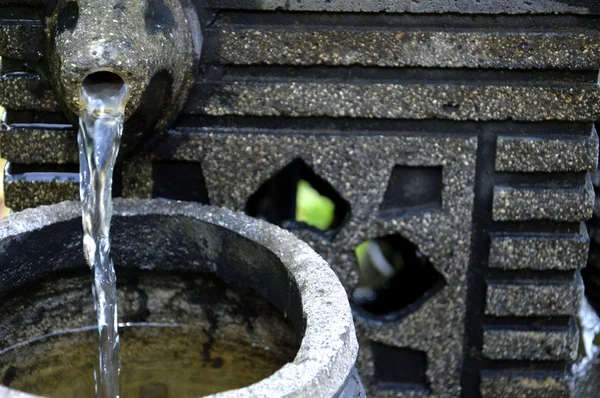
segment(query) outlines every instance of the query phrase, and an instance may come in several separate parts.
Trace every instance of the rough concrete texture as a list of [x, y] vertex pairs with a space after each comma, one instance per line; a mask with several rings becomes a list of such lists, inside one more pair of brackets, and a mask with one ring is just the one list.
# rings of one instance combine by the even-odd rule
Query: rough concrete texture
[[55, 94], [39, 76], [35, 75], [23, 76], [23, 73], [8, 73], [0, 76], [0, 102], [4, 106], [14, 110], [19, 110], [60, 111], [60, 108]]
[[10, 23], [12, 24], [4, 23], [2, 17], [0, 17], [0, 56], [8, 58], [19, 59], [36, 59], [40, 57], [41, 53], [39, 49], [43, 48], [42, 23], [30, 22], [26, 24]]
[[[247, 388], [223, 393], [221, 397], [333, 396], [343, 388], [352, 371], [358, 348], [350, 309], [343, 288], [327, 264], [309, 246], [277, 227], [230, 211], [192, 204], [128, 200], [118, 200], [115, 204], [113, 243], [113, 259], [124, 268], [138, 269], [143, 264], [146, 269], [194, 269], [205, 272], [211, 270], [226, 281], [250, 287], [267, 298], [282, 311], [287, 310], [296, 327], [304, 328], [303, 338], [295, 359], [268, 378]], [[28, 280], [33, 280], [58, 269], [82, 266], [82, 262], [73, 263], [73, 258], [81, 258], [81, 237], [76, 227], [80, 222], [80, 208], [78, 203], [72, 202], [21, 212], [0, 220], [0, 259], [3, 289], [19, 288]], [[0, 397], [26, 396], [1, 388]], [[32, 257], [22, 246], [35, 247], [37, 255]], [[195, 260], [183, 260], [187, 256], [192, 256]]]
[[[340, 65], [446, 67], [495, 68], [549, 68], [589, 70], [599, 68], [598, 31], [583, 17], [550, 15], [529, 17], [530, 26], [523, 27], [523, 17], [505, 16], [416, 15], [338, 14], [333, 17], [326, 14], [295, 14], [290, 18], [270, 18], [268, 13], [244, 14], [221, 12], [205, 32], [207, 42], [203, 59], [211, 63], [247, 65], [257, 64], [304, 65]], [[14, 21], [3, 23], [0, 18], [0, 55], [16, 59], [38, 59], [45, 53], [43, 25], [29, 21]], [[292, 23], [300, 28], [292, 30], [287, 28]]]
[[204, 114], [213, 116], [236, 115], [271, 116], [321, 116], [375, 118], [404, 118], [415, 119], [438, 118], [457, 120], [510, 120], [539, 121], [550, 120], [585, 121], [595, 120], [600, 114], [600, 98], [597, 87], [584, 88], [530, 87], [512, 87], [507, 85], [483, 86], [440, 84], [352, 84], [305, 82], [255, 82], [238, 81], [230, 83], [200, 85], [192, 94], [185, 111], [194, 114]]
[[531, 237], [526, 235], [504, 236], [500, 235], [492, 236], [489, 258], [489, 268], [512, 270], [562, 270], [566, 271], [579, 269], [581, 265], [586, 263], [590, 244], [588, 233], [583, 227], [581, 233], [561, 237], [545, 236]]
[[67, 125], [67, 128], [59, 129], [23, 128], [0, 128], [0, 148], [2, 148], [2, 156], [6, 158], [10, 158], [12, 162], [20, 164], [61, 164], [70, 163], [74, 164], [79, 162], [76, 135], [75, 131]]
[[594, 190], [590, 179], [588, 178], [585, 186], [578, 188], [556, 188], [544, 187], [540, 188], [520, 187], [496, 187], [494, 191], [493, 208], [493, 218], [497, 221], [520, 221], [546, 219], [569, 222], [583, 221], [592, 217], [595, 198]]
[[350, 11], [379, 12], [383, 11], [392, 12], [426, 12], [436, 13], [447, 12], [470, 13], [509, 13], [513, 14], [528, 13], [569, 13], [584, 14], [600, 12], [600, 6], [593, 0], [540, 0], [533, 2], [518, 0], [497, 1], [493, 0], [456, 0], [451, 2], [443, 0], [376, 0], [372, 1], [350, 0], [303, 0], [299, 1], [277, 0], [256, 0], [252, 1], [240, 0], [207, 0], [205, 4], [211, 8], [235, 8], [279, 10], [328, 11]]
[[17, 211], [29, 208], [56, 203], [66, 200], [79, 200], [79, 183], [78, 179], [69, 181], [64, 179], [51, 177], [39, 179], [35, 178], [12, 180], [8, 177], [4, 182], [5, 200], [6, 206]]
[[[290, 83], [248, 82], [242, 80], [233, 83], [201, 84], [193, 92], [184, 111], [193, 114], [203, 114], [215, 116], [234, 115], [277, 116], [322, 116], [376, 118], [406, 118], [415, 119], [438, 118], [457, 120], [507, 120], [540, 121], [548, 120], [587, 121], [595, 120], [600, 113], [600, 96], [596, 87], [580, 88], [571, 86], [555, 87], [493, 85], [489, 86], [440, 84], [354, 84], [319, 83], [299, 81]], [[17, 76], [0, 80], [0, 101], [11, 109], [59, 111], [60, 107], [52, 91], [43, 91], [42, 98], [35, 95], [27, 88], [32, 81], [38, 86], [37, 77], [27, 78]]]
[[153, 183], [152, 178], [152, 156], [138, 156], [132, 160], [126, 161], [122, 164], [123, 196], [127, 197], [143, 199], [151, 199]]
[[[600, 53], [597, 33], [572, 32], [559, 34], [551, 34], [542, 32], [504, 33], [494, 32], [492, 28], [487, 31], [427, 31], [431, 29], [445, 29], [439, 26], [418, 28], [392, 27], [385, 26], [388, 30], [366, 31], [360, 28], [334, 27], [325, 26], [305, 31], [290, 30], [286, 27], [276, 28], [245, 28], [234, 30], [227, 25], [221, 26], [217, 25], [206, 39], [214, 42], [217, 53], [212, 55], [218, 63], [249, 65], [260, 63], [290, 65], [353, 65], [397, 67], [410, 66], [433, 67], [511, 68], [551, 68], [598, 69]], [[447, 20], [440, 20], [439, 24], [445, 24]]]
[[528, 283], [526, 280], [512, 283], [506, 282], [489, 282], [487, 288], [485, 314], [500, 316], [569, 316], [577, 313], [581, 305], [583, 294], [583, 282], [578, 272], [573, 281], [543, 283], [533, 280]]
[[589, 167], [598, 163], [598, 137], [594, 129], [589, 137], [565, 137], [554, 139], [548, 139], [528, 137], [497, 137], [496, 170], [510, 172], [550, 172], [573, 171], [594, 171], [596, 167]]
[[[164, 147], [156, 149], [158, 154], [169, 152], [169, 159], [180, 161], [201, 161], [211, 204], [242, 210], [248, 198], [262, 183], [294, 159], [301, 158], [322, 178], [329, 182], [351, 205], [351, 215], [332, 241], [309, 230], [294, 231], [325, 257], [350, 293], [358, 282], [358, 270], [353, 250], [358, 244], [375, 237], [398, 233], [415, 243], [425, 255], [431, 257], [434, 267], [443, 275], [446, 286], [412, 313], [391, 315], [389, 322], [373, 317], [356, 317], [357, 327], [362, 338], [358, 369], [371, 395], [377, 390], [369, 341], [377, 341], [393, 347], [408, 347], [428, 353], [427, 380], [434, 396], [457, 396], [459, 389], [461, 355], [467, 270], [470, 236], [470, 223], [473, 193], [476, 138], [416, 137], [408, 131], [392, 135], [320, 135], [305, 132], [292, 135], [268, 134], [249, 134], [238, 129], [236, 133], [214, 133], [172, 132]], [[440, 210], [419, 212], [398, 218], [382, 219], [377, 213], [395, 164], [414, 166], [444, 166], [442, 204]]]
[[573, 387], [573, 380], [566, 376], [557, 375], [556, 372], [541, 371], [509, 372], [499, 373], [487, 372], [482, 372], [481, 379], [481, 393], [483, 398], [512, 398], [516, 397], [529, 398], [539, 397], [550, 398], [563, 398], [571, 396], [571, 392]]
[[502, 360], [559, 360], [573, 361], [576, 359], [577, 349], [579, 342], [579, 334], [576, 325], [573, 323], [572, 328], [552, 331], [537, 331], [501, 330], [500, 329], [484, 331], [483, 355], [489, 359]]

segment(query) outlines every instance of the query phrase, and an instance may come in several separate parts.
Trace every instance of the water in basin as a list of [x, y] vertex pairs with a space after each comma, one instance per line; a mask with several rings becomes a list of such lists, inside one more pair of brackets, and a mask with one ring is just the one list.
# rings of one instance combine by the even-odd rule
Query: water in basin
[[[120, 326], [121, 350], [120, 395], [125, 398], [174, 398], [196, 397], [248, 386], [269, 376], [293, 359], [298, 349], [298, 335], [290, 321], [266, 300], [250, 289], [229, 286], [214, 276], [193, 272], [167, 272], [119, 270]], [[5, 386], [22, 391], [51, 398], [93, 398], [95, 394], [94, 366], [97, 361], [98, 335], [94, 320], [90, 274], [78, 272], [73, 275], [53, 276], [26, 285], [16, 291], [0, 295], [0, 314], [6, 323], [0, 330], [0, 344], [6, 348], [0, 351], [0, 379]]]

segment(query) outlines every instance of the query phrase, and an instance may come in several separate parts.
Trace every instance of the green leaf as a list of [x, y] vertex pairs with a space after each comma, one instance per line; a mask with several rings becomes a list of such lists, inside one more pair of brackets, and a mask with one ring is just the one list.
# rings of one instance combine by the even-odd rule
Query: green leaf
[[332, 200], [327, 197], [322, 195], [305, 180], [301, 180], [298, 182], [296, 202], [296, 221], [305, 223], [318, 229], [323, 231], [330, 228], [334, 218], [335, 209], [335, 205]]

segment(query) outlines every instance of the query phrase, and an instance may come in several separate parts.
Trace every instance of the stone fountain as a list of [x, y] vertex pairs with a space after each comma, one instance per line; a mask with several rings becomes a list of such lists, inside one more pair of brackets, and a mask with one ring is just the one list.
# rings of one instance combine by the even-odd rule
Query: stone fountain
[[[596, 248], [585, 272], [590, 242], [587, 223], [596, 213], [598, 138], [594, 124], [600, 113], [598, 83], [600, 9], [594, 0], [524, 2], [504, 0], [411, 1], [278, 0], [244, 1], [230, 0], [148, 1], [133, 20], [129, 1], [96, 1], [94, 7], [114, 17], [98, 22], [85, 12], [91, 1], [5, 0], [0, 7], [1, 102], [7, 110], [0, 136], [0, 153], [11, 162], [5, 182], [8, 205], [15, 211], [78, 198], [77, 149], [68, 93], [86, 70], [101, 70], [104, 61], [136, 86], [138, 96], [130, 106], [129, 128], [115, 179], [114, 195], [129, 198], [182, 200], [233, 209], [287, 228], [323, 256], [352, 298], [362, 274], [354, 252], [361, 243], [376, 239], [403, 250], [406, 267], [396, 295], [387, 292], [377, 305], [351, 304], [360, 347], [357, 367], [370, 396], [501, 397], [567, 397], [575, 395], [571, 366], [576, 359], [579, 333], [575, 322], [585, 290], [593, 305], [598, 293]], [[295, 203], [297, 180], [308, 181], [335, 204], [334, 222], [324, 231], [295, 220]], [[100, 35], [82, 35], [84, 25], [101, 26], [106, 36], [118, 32], [131, 42], [114, 45], [110, 51], [78, 57], [79, 39], [100, 40]], [[139, 49], [142, 44], [155, 61], [143, 64]], [[589, 222], [590, 231], [596, 231], [598, 220]]]

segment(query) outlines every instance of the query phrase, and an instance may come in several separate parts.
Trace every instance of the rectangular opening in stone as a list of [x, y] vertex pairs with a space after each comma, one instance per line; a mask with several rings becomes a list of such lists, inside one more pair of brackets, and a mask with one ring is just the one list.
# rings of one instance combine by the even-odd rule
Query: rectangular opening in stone
[[413, 167], [396, 165], [393, 170], [382, 202], [380, 208], [381, 215], [385, 217], [392, 217], [406, 212], [419, 211], [427, 211], [441, 208], [442, 200], [442, 184], [443, 167]]
[[209, 203], [208, 191], [206, 187], [201, 165], [195, 162], [165, 161], [154, 161], [152, 168], [152, 178], [153, 182], [152, 197], [158, 198], [197, 202], [205, 204]]
[[375, 370], [375, 379], [379, 390], [392, 391], [409, 391], [429, 392], [426, 375], [427, 363], [426, 353], [424, 352], [406, 348], [393, 347], [378, 343], [372, 342], [371, 345]]

